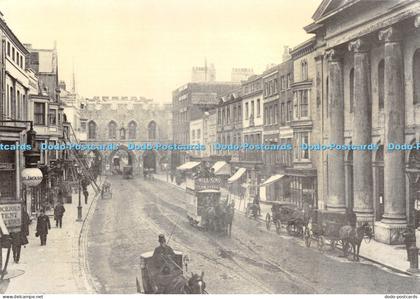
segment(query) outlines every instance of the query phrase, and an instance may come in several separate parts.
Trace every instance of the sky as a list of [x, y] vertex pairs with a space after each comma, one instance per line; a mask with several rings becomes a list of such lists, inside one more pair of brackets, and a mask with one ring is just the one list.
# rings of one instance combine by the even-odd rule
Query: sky
[[205, 59], [216, 67], [216, 81], [229, 81], [232, 67], [243, 67], [252, 68], [256, 74], [262, 73], [269, 64], [281, 62], [284, 44], [293, 47], [311, 37], [302, 28], [312, 22], [311, 17], [322, 0], [0, 0], [0, 10], [3, 14], [8, 25], [23, 43], [30, 43], [35, 48], [53, 48], [55, 40], [57, 45], [59, 65], [59, 77], [71, 88], [73, 68], [75, 72], [77, 92], [84, 97], [101, 96], [142, 96], [153, 99], [157, 102], [171, 102], [172, 91], [191, 80], [191, 70], [193, 66], [203, 66]]

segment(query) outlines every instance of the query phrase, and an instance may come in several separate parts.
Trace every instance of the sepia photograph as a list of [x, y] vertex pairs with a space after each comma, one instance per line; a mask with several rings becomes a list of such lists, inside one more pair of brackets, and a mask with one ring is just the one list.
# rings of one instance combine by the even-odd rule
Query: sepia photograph
[[38, 298], [70, 294], [75, 295], [210, 294], [347, 295], [415, 299], [420, 292], [420, 0], [53, 0], [0, 0], [0, 297], [5, 298]]

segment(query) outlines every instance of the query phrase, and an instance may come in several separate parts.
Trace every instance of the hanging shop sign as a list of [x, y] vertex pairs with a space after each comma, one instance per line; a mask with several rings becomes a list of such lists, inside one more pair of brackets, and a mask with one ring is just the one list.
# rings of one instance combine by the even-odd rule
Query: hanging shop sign
[[23, 169], [21, 174], [22, 180], [22, 182], [25, 186], [32, 187], [39, 185], [42, 182], [43, 178], [43, 174], [41, 170], [37, 168], [26, 168], [24, 169]]
[[20, 232], [21, 226], [21, 203], [13, 202], [7, 202], [5, 203], [1, 203], [0, 206], [0, 214], [7, 229], [9, 233], [12, 232]]

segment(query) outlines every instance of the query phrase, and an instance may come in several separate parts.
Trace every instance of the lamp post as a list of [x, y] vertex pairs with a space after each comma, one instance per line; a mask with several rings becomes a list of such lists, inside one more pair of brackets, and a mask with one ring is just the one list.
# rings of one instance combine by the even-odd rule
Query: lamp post
[[82, 220], [82, 213], [81, 196], [81, 173], [80, 168], [79, 168], [77, 163], [74, 165], [77, 171], [78, 177], [78, 206], [77, 208], [78, 212], [78, 216], [76, 220], [76, 221], [81, 222]]

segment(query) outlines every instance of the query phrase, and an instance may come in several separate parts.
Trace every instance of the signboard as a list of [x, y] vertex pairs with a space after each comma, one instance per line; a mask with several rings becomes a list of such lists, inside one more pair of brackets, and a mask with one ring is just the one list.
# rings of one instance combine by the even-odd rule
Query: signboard
[[9, 202], [7, 203], [0, 203], [0, 213], [3, 220], [9, 232], [20, 232], [21, 226], [21, 203], [17, 202]]
[[218, 177], [211, 177], [209, 178], [199, 178], [195, 179], [195, 191], [200, 191], [208, 189], [219, 190], [220, 190], [221, 184], [221, 179]]
[[42, 182], [43, 178], [43, 175], [41, 170], [37, 168], [24, 168], [21, 174], [22, 179], [22, 183], [26, 186], [33, 187], [38, 185]]
[[217, 94], [215, 93], [203, 93], [195, 92], [197, 93], [192, 93], [191, 98], [191, 104], [194, 105], [213, 105], [218, 103], [217, 96]]

